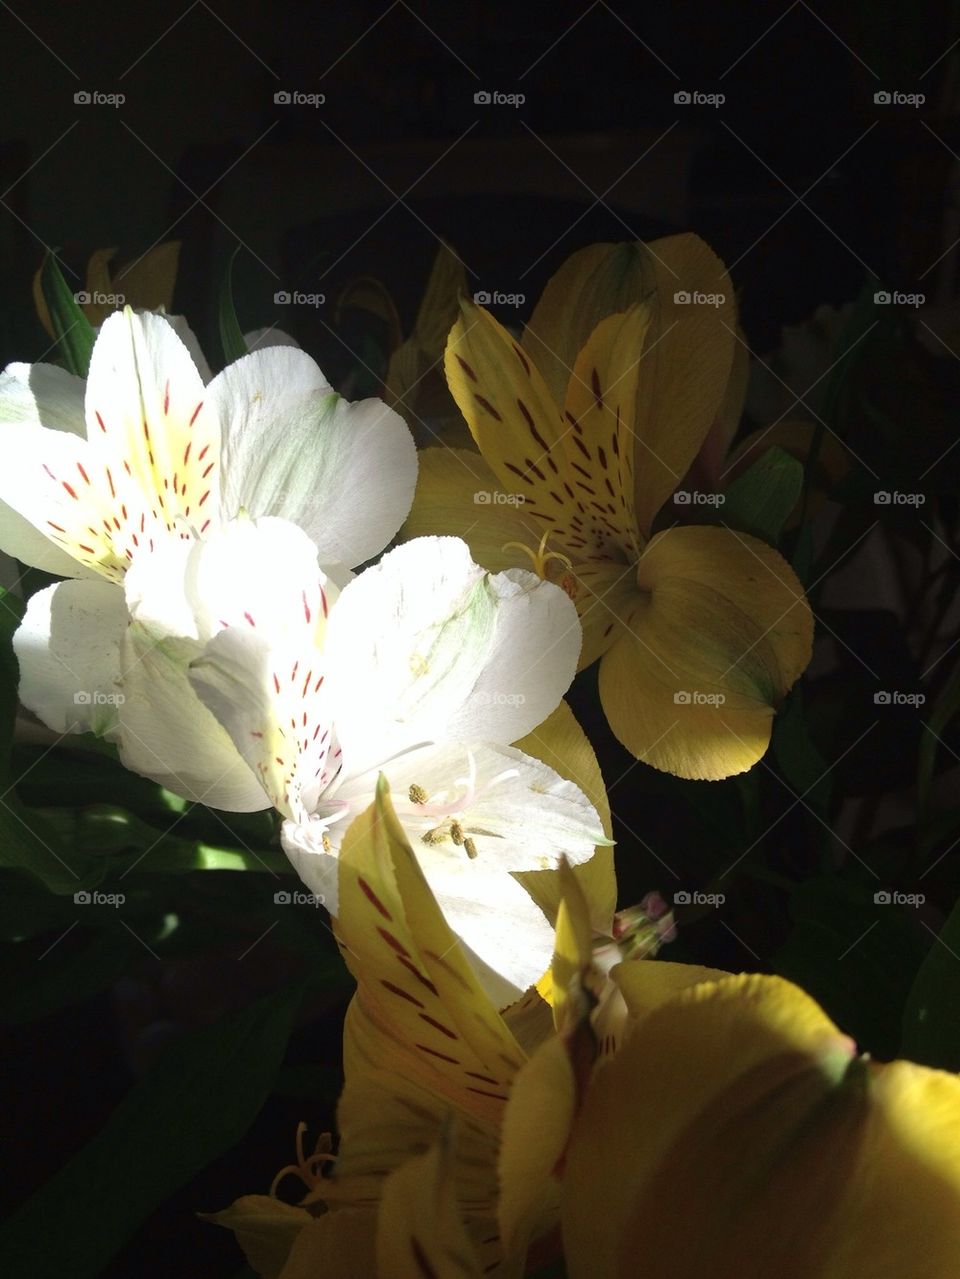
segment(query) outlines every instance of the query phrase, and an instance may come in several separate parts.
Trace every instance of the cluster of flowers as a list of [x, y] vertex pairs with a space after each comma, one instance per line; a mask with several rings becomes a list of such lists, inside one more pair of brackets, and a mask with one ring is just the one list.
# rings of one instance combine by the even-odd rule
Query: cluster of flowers
[[[280, 334], [256, 334], [247, 353], [213, 378], [193, 335], [180, 318], [129, 309], [103, 317], [85, 381], [51, 365], [11, 365], [0, 380], [0, 416], [9, 429], [0, 482], [0, 549], [63, 580], [32, 595], [15, 640], [23, 703], [55, 731], [104, 735], [128, 767], [187, 798], [229, 811], [277, 810], [283, 846], [305, 885], [327, 905], [358, 988], [347, 1019], [336, 1175], [325, 1176], [329, 1143], [295, 1166], [309, 1192], [300, 1205], [253, 1197], [222, 1214], [260, 1275], [516, 1276], [563, 1251], [571, 1276], [632, 1275], [642, 1254], [680, 1274], [839, 1275], [854, 1254], [866, 1273], [942, 1275], [938, 1259], [956, 1255], [960, 1163], [931, 1128], [930, 1115], [960, 1115], [960, 1083], [916, 1066], [872, 1067], [802, 992], [782, 981], [644, 961], [671, 930], [659, 904], [617, 917], [608, 804], [590, 746], [562, 698], [577, 670], [600, 658], [599, 693], [613, 732], [637, 758], [682, 777], [718, 779], [749, 769], [767, 750], [775, 709], [810, 660], [813, 620], [798, 579], [770, 545], [717, 523], [674, 526], [662, 510], [687, 476], [716, 474], [741, 416], [746, 365], [725, 268], [696, 236], [678, 236], [649, 245], [599, 245], [574, 256], [550, 283], [519, 340], [482, 309], [453, 295], [450, 315], [400, 352], [401, 403], [442, 359], [448, 388], [476, 446], [417, 449], [403, 417], [379, 398], [350, 404], [330, 388], [313, 359]], [[931, 1269], [908, 1265], [917, 1231], [897, 1227], [896, 1196], [920, 1168], [927, 1188], [922, 1230]], [[823, 1228], [801, 1238], [790, 1226], [805, 1215]], [[871, 1226], [880, 1211], [894, 1224], [882, 1239]]]

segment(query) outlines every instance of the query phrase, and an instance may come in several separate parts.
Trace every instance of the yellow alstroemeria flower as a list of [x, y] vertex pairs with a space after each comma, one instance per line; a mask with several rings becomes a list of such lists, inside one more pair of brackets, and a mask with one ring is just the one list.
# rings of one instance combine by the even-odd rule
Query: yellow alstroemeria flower
[[732, 287], [723, 265], [699, 238], [684, 234], [645, 245], [599, 245], [574, 256], [548, 285], [519, 344], [486, 312], [462, 299], [460, 317], [449, 335], [446, 357], [447, 381], [480, 451], [424, 449], [417, 494], [402, 536], [451, 531], [466, 538], [477, 561], [492, 569], [528, 565], [565, 587], [576, 602], [584, 632], [581, 668], [602, 657], [598, 682], [605, 713], [616, 736], [639, 760], [686, 778], [718, 779], [747, 770], [761, 758], [769, 743], [775, 709], [811, 659], [813, 620], [798, 579], [782, 557], [764, 542], [730, 529], [699, 525], [654, 529], [654, 519], [688, 471], [718, 414], [731, 411], [739, 389], [729, 393], [736, 337]]
[[[180, 241], [170, 241], [156, 245], [140, 257], [115, 272], [110, 265], [117, 252], [116, 248], [96, 250], [88, 260], [85, 287], [79, 295], [81, 309], [92, 325], [97, 327], [114, 311], [128, 305], [136, 310], [171, 311], [179, 261]], [[33, 294], [38, 317], [50, 338], [56, 338], [41, 284], [42, 268], [34, 275]]]
[[572, 873], [564, 872], [553, 970], [553, 1009], [532, 993], [502, 1015], [486, 1000], [403, 838], [383, 782], [376, 803], [351, 826], [341, 856], [339, 940], [359, 986], [345, 1028], [345, 1088], [338, 1110], [340, 1149], [329, 1178], [320, 1173], [331, 1157], [327, 1140], [292, 1169], [310, 1188], [299, 1206], [268, 1196], [247, 1196], [213, 1219], [235, 1231], [253, 1268], [266, 1279], [310, 1279], [322, 1273], [349, 1279], [474, 1279], [530, 1273], [561, 1253], [570, 1279], [632, 1279], [644, 1258], [657, 1257], [682, 1279], [954, 1279], [960, 1265], [960, 1078], [902, 1061], [881, 1065], [864, 1058], [810, 997], [784, 979], [657, 962], [621, 962], [606, 981], [595, 969], [587, 905]]
[[[522, 1274], [525, 1256], [546, 1258], [556, 1252], [560, 1183], [550, 1175], [566, 1144], [578, 1091], [597, 1056], [614, 1052], [627, 1016], [626, 1004], [593, 964], [591, 909], [575, 871], [563, 868], [553, 975], [553, 1008], [533, 991], [501, 1015], [487, 998], [437, 905], [390, 804], [388, 785], [382, 781], [375, 804], [352, 823], [341, 850], [338, 939], [359, 988], [347, 1014], [344, 1043], [345, 1088], [337, 1111], [340, 1145], [332, 1178], [320, 1175], [330, 1158], [328, 1142], [284, 1172], [298, 1174], [310, 1190], [298, 1206], [265, 1196], [247, 1196], [213, 1219], [234, 1230], [252, 1266], [266, 1279], [294, 1279], [328, 1270], [337, 1275], [464, 1273], [448, 1270], [452, 1256], [497, 1276]], [[541, 1070], [538, 1044], [547, 1051], [552, 1076], [567, 1084], [566, 1094], [533, 1145], [522, 1130], [501, 1150], [501, 1128], [511, 1089], [531, 1061]], [[598, 996], [583, 995], [588, 979]]]

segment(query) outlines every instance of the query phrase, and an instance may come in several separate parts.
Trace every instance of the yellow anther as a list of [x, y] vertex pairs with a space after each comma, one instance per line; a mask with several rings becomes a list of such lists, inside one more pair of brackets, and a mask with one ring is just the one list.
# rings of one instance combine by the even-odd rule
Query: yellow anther
[[450, 829], [451, 837], [455, 845], [460, 846], [464, 845], [465, 836], [461, 825], [457, 821], [452, 821]]
[[466, 837], [463, 842], [464, 849], [470, 859], [475, 859], [477, 856], [477, 849], [474, 840], [470, 837]]
[[428, 794], [424, 788], [415, 783], [410, 785], [408, 794], [410, 802], [419, 805], [427, 804], [429, 798]]
[[423, 842], [429, 845], [439, 844], [446, 838], [447, 832], [443, 827], [437, 827], [424, 833], [422, 837]]

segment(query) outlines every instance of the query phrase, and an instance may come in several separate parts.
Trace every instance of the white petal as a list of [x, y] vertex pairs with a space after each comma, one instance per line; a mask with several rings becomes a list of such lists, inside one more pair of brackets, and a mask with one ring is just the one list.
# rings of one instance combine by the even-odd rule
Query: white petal
[[344, 757], [351, 773], [361, 772], [399, 751], [428, 741], [457, 740], [508, 744], [532, 730], [556, 707], [574, 675], [580, 642], [580, 629], [574, 606], [562, 590], [518, 569], [490, 576], [473, 563], [465, 543], [455, 538], [418, 538], [390, 552], [346, 587], [332, 613], [325, 651]]
[[221, 631], [191, 666], [189, 680], [198, 697], [223, 728], [274, 806], [286, 816], [304, 820], [316, 801], [318, 792], [331, 781], [339, 766], [339, 749], [335, 742], [319, 663], [311, 664], [308, 648], [287, 643], [269, 646], [265, 639], [236, 626]]
[[457, 538], [420, 538], [394, 549], [376, 565], [365, 570], [345, 588], [331, 614], [324, 655], [344, 757], [351, 774], [365, 772], [401, 750], [446, 736], [446, 727], [469, 698], [491, 650], [496, 621], [496, 602], [483, 571], [472, 561], [466, 544]]
[[[91, 355], [85, 402], [88, 439], [99, 465], [110, 468], [109, 497], [116, 491], [134, 525], [146, 515], [147, 528], [141, 523], [134, 550], [142, 549], [143, 537], [154, 533], [150, 523], [179, 533], [193, 527], [203, 534], [219, 510], [220, 462], [219, 422], [215, 414], [203, 410], [206, 394], [202, 378], [190, 354], [166, 316], [148, 312], [136, 314], [128, 308], [106, 318]], [[99, 470], [93, 481], [102, 492], [107, 486]]]
[[[579, 788], [543, 763], [507, 746], [442, 744], [418, 749], [381, 765], [390, 785], [393, 805], [427, 876], [465, 872], [486, 874], [555, 869], [564, 855], [572, 865], [591, 859], [598, 844], [606, 843], [599, 815]], [[372, 801], [375, 776], [372, 772], [360, 778], [339, 781], [325, 799], [339, 804], [348, 803], [353, 814], [359, 812]], [[411, 799], [411, 787], [427, 797], [421, 804]]]
[[26, 564], [65, 576], [91, 578], [109, 576], [118, 581], [121, 574], [100, 531], [103, 517], [99, 497], [81, 477], [92, 474], [90, 451], [85, 440], [70, 432], [22, 424], [5, 440], [7, 446], [0, 469], [0, 547]]
[[196, 336], [190, 327], [185, 317], [181, 315], [172, 315], [164, 313], [152, 313], [161, 315], [173, 329], [189, 353], [194, 364], [204, 384], [208, 384], [212, 378], [212, 372]]
[[224, 482], [222, 504], [224, 518], [233, 518], [242, 508], [252, 515], [273, 514], [292, 520], [306, 530], [317, 544], [321, 561], [356, 567], [380, 551], [396, 532], [410, 508], [416, 477], [416, 455], [411, 434], [399, 415], [375, 398], [350, 405], [331, 389], [314, 361], [299, 349], [274, 346], [254, 352], [225, 368], [208, 389], [222, 423]]
[[186, 589], [195, 613], [201, 638], [209, 638], [226, 625], [246, 628], [263, 638], [294, 637], [304, 649], [321, 644], [328, 612], [338, 598], [338, 590], [319, 567], [316, 546], [296, 524], [269, 515], [255, 520], [244, 518], [228, 522], [195, 546], [188, 562]]
[[5, 425], [12, 423], [24, 423], [72, 433], [80, 436], [84, 435], [84, 380], [54, 365], [39, 363], [35, 364], [13, 363], [0, 376], [0, 421]]
[[431, 886], [449, 925], [468, 948], [468, 959], [478, 959], [474, 966], [487, 991], [498, 1007], [505, 1007], [536, 983], [550, 967], [554, 943], [554, 932], [546, 918], [521, 885], [511, 878], [466, 874], [461, 877], [435, 878]]
[[119, 698], [120, 646], [128, 619], [121, 587], [102, 581], [67, 581], [35, 593], [28, 602], [24, 618], [14, 637], [14, 647], [20, 667], [20, 700], [56, 732], [92, 732], [112, 735], [116, 724]]
[[497, 601], [496, 629], [487, 663], [479, 673], [471, 698], [449, 725], [448, 733], [464, 741], [483, 740], [506, 744], [518, 740], [543, 722], [559, 703], [575, 675], [583, 636], [574, 604], [562, 589], [523, 570], [511, 569], [490, 577], [490, 587]]
[[134, 622], [127, 629], [122, 648], [122, 689], [124, 696], [119, 715], [119, 741], [121, 758], [128, 768], [156, 781], [185, 798], [227, 811], [256, 811], [269, 807], [269, 799], [221, 726], [195, 694], [187, 679], [189, 661], [199, 652], [199, 645], [189, 640], [168, 639], [157, 642], [152, 633]]

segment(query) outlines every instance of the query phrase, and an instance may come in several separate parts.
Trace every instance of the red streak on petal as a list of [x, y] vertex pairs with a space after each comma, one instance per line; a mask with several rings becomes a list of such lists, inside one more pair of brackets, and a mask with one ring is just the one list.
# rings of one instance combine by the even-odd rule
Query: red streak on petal
[[210, 489], [204, 493], [198, 504], [201, 508], [205, 502], [210, 495]]
[[201, 478], [205, 479], [210, 472], [214, 469], [215, 462], [211, 462], [203, 472]]
[[65, 481], [62, 482], [63, 487], [74, 500], [78, 500], [76, 491]]
[[273, 681], [275, 688], [276, 693], [279, 694], [280, 692], [280, 682], [275, 672], [273, 675]]
[[243, 616], [247, 621], [251, 627], [255, 627], [256, 624], [253, 618], [249, 612], [245, 612]]
[[[196, 407], [190, 419], [189, 424], [192, 427], [203, 405], [203, 400]], [[201, 458], [204, 454], [200, 454]], [[203, 451], [206, 452], [206, 447]]]
[[312, 614], [308, 603], [305, 590], [302, 594], [303, 605], [306, 621], [309, 625], [311, 621]]
[[77, 462], [77, 468], [80, 474], [85, 482], [89, 486], [91, 482], [84, 468], [80, 462]]
[[169, 409], [169, 401], [170, 395], [169, 380], [167, 380], [165, 384], [163, 410], [165, 417], [168, 413]]
[[96, 410], [94, 414], [96, 419], [96, 420], [100, 427], [102, 432], [106, 433], [106, 427], [102, 418], [101, 414]]

